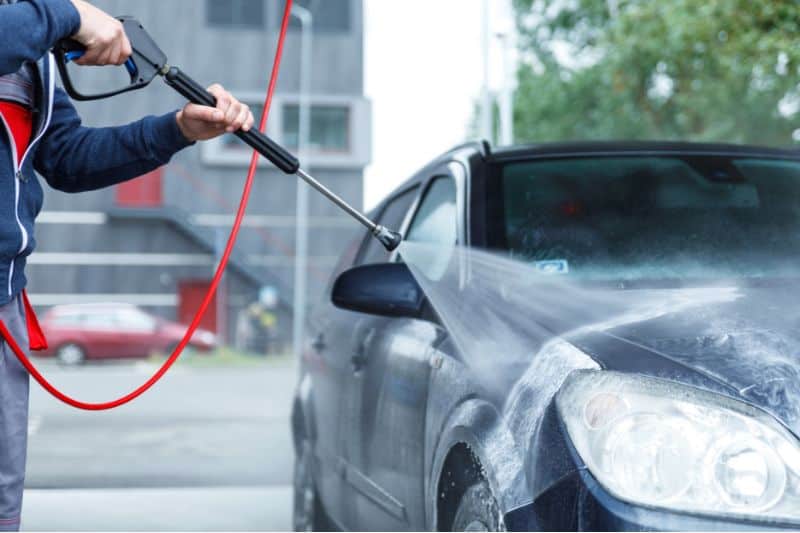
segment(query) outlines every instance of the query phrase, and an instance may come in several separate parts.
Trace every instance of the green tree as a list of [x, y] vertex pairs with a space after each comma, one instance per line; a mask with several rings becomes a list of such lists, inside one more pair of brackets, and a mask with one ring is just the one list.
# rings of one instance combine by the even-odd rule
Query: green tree
[[518, 140], [528, 142], [587, 139], [670, 139], [739, 142], [787, 146], [793, 142], [793, 133], [800, 128], [800, 45], [800, 1], [791, 0], [514, 0], [523, 58], [518, 74], [519, 86], [515, 103], [515, 130]]

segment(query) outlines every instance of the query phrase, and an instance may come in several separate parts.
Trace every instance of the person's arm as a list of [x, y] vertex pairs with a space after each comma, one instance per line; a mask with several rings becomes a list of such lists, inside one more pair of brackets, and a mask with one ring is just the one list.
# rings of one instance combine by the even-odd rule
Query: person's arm
[[67, 192], [79, 192], [93, 190], [116, 184], [151, 171], [167, 163], [174, 153], [191, 144], [181, 133], [173, 113], [157, 117], [149, 116], [125, 126], [101, 128], [85, 127], [70, 100], [61, 89], [56, 89], [51, 123], [44, 137], [40, 140], [36, 150], [35, 168], [53, 188]]
[[198, 140], [209, 139], [240, 128], [246, 131], [252, 127], [253, 118], [248, 107], [240, 103], [221, 87], [215, 85], [209, 89], [218, 100], [217, 109], [190, 104], [180, 111], [156, 117], [150, 116], [125, 126], [102, 128], [84, 127], [72, 103], [62, 90], [56, 90], [51, 124], [37, 148], [34, 166], [53, 188], [67, 192], [79, 192], [100, 189], [131, 179], [151, 171], [167, 163], [175, 153]]
[[70, 0], [25, 0], [12, 4], [0, 6], [0, 75], [17, 72], [25, 61], [36, 61], [42, 57], [60, 40], [76, 33], [81, 25], [81, 18], [78, 11]]

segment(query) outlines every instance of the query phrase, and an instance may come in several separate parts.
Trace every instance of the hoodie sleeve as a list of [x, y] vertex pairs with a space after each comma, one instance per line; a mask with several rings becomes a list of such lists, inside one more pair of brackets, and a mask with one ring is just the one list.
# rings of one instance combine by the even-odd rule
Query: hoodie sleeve
[[25, 61], [37, 61], [61, 39], [73, 35], [80, 28], [80, 16], [70, 0], [21, 0], [15, 4], [0, 5], [0, 76], [18, 71]]
[[48, 129], [36, 148], [35, 168], [53, 188], [66, 192], [80, 192], [104, 188], [142, 175], [166, 164], [176, 152], [192, 144], [182, 134], [177, 124], [175, 112], [156, 117], [150, 116], [124, 126], [101, 128], [85, 127], [68, 97], [60, 88], [55, 93], [52, 119]]

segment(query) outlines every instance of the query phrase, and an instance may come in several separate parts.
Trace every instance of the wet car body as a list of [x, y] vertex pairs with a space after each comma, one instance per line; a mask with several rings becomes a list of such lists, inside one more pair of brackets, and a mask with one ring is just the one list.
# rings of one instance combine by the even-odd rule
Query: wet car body
[[[647, 318], [603, 331], [580, 332], [555, 341], [545, 336], [531, 344], [532, 362], [505, 358], [499, 353], [494, 360], [499, 387], [486, 387], [471, 376], [460, 353], [435, 311], [425, 304], [417, 318], [383, 316], [345, 310], [325, 301], [312, 316], [309, 347], [304, 356], [291, 420], [298, 457], [307, 455], [317, 515], [324, 514], [324, 527], [359, 530], [451, 530], [464, 492], [478, 481], [487, 483], [504, 526], [512, 530], [680, 530], [798, 528], [798, 521], [664, 508], [633, 502], [614, 493], [597, 480], [576, 449], [556, 406], [556, 398], [570, 375], [580, 371], [608, 371], [665, 380], [735, 400], [768, 414], [795, 439], [800, 431], [800, 357], [789, 348], [800, 340], [800, 315], [793, 311], [796, 301], [780, 284], [762, 283], [739, 288], [735, 299], [705, 306], [702, 320], [679, 313]], [[372, 213], [387, 225], [398, 225], [406, 235], [435, 181], [446, 175], [455, 183], [457, 242], [478, 248], [491, 247], [492, 208], [486, 202], [498, 165], [515, 161], [670, 154], [702, 157], [715, 154], [797, 161], [793, 152], [739, 146], [672, 143], [586, 143], [536, 146], [491, 152], [486, 145], [461, 146], [436, 160], [401, 187]], [[344, 254], [336, 274], [354, 267], [399, 260], [397, 254], [382, 256], [366, 234]], [[558, 328], [546, 315], [530, 319], [557, 334]], [[393, 209], [393, 203], [406, 195], [405, 209]]]

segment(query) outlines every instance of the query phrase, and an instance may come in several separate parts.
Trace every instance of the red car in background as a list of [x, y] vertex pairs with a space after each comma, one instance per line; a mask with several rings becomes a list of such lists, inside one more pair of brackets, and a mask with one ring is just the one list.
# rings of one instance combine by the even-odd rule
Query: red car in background
[[[170, 353], [184, 335], [186, 327], [150, 314], [133, 305], [125, 304], [80, 304], [55, 306], [44, 315], [41, 324], [48, 341], [49, 349], [40, 353], [44, 356], [55, 356], [62, 364], [77, 365], [88, 359], [112, 359], [146, 357], [155, 352]], [[210, 351], [217, 346], [216, 336], [211, 331], [197, 330], [188, 346], [200, 351]]]

